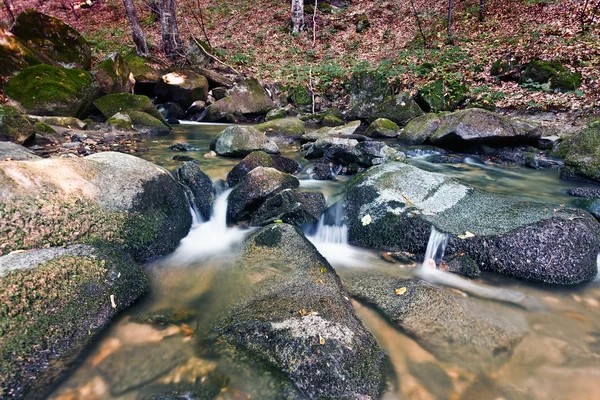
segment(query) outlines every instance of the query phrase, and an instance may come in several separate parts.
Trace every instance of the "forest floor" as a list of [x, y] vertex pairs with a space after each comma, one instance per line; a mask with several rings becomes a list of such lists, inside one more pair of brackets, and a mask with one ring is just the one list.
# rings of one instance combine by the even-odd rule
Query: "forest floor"
[[[367, 68], [380, 70], [398, 90], [416, 91], [419, 86], [440, 78], [459, 80], [466, 84], [474, 101], [506, 110], [526, 110], [537, 111], [556, 110], [586, 114], [595, 113], [600, 101], [600, 15], [595, 16], [596, 23], [590, 24], [595, 1], [590, 1], [583, 19], [589, 26], [587, 33], [582, 35], [582, 19], [583, 0], [487, 0], [483, 23], [478, 20], [479, 0], [455, 0], [452, 27], [454, 43], [448, 44], [446, 17], [446, 1], [414, 0], [427, 42], [427, 48], [418, 29], [410, 1], [373, 0], [333, 1], [334, 7], [328, 10], [318, 6], [316, 16], [306, 13], [306, 28], [298, 37], [290, 34], [290, 4], [282, 0], [177, 0], [181, 38], [186, 40], [191, 35], [210, 44], [215, 55], [247, 74], [269, 82], [278, 82], [283, 85], [312, 84], [321, 94], [330, 90], [343, 90], [353, 71]], [[121, 0], [98, 0], [89, 8], [70, 9], [71, 0], [19, 0], [14, 2], [17, 11], [33, 8], [62, 19], [84, 34], [92, 45], [97, 59], [110, 52], [133, 50], [128, 25]], [[570, 69], [582, 73], [583, 82], [579, 90], [566, 93], [556, 93], [541, 85], [525, 88], [514, 82], [501, 82], [489, 74], [492, 63], [502, 57], [518, 57], [524, 62], [535, 59], [561, 62]], [[144, 0], [136, 0], [141, 21], [155, 59], [165, 62], [161, 55], [160, 27]], [[367, 30], [358, 33], [357, 24], [364, 14], [370, 24]], [[0, 20], [8, 20], [3, 8]], [[427, 62], [434, 68], [422, 68]]]

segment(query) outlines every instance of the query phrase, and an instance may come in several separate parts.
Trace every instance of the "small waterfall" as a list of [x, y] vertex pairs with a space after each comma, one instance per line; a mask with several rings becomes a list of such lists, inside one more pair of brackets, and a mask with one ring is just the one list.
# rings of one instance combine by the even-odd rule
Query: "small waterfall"
[[348, 241], [348, 229], [347, 225], [343, 223], [344, 213], [342, 202], [337, 202], [321, 216], [314, 237], [315, 240], [323, 243], [347, 245]]
[[429, 239], [423, 263], [425, 266], [425, 264], [433, 262], [433, 267], [435, 267], [443, 257], [448, 240], [448, 234], [440, 232], [432, 225]]
[[199, 211], [196, 206], [195, 202], [193, 200], [193, 195], [190, 190], [186, 187], [184, 185], [184, 192], [190, 211], [190, 213], [192, 217], [192, 228], [198, 225], [203, 222], [202, 216], [201, 216]]

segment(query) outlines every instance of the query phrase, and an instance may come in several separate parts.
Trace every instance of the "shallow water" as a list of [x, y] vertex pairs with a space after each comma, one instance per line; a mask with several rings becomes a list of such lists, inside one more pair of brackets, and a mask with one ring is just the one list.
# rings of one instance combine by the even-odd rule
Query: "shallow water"
[[[261, 276], [223, 280], [217, 272], [235, 265], [237, 245], [250, 231], [226, 227], [223, 218], [223, 193], [211, 221], [194, 226], [175, 253], [146, 265], [152, 288], [149, 295], [115, 321], [72, 375], [55, 390], [51, 399], [136, 399], [160, 392], [164, 385], [176, 386], [197, 380], [207, 382], [221, 374], [227, 375], [217, 399], [278, 398], [269, 391], [271, 381], [268, 376], [249, 379], [232, 366], [211, 354], [202, 341], [203, 330], [227, 303], [233, 292], [242, 292]], [[476, 373], [454, 363], [440, 361], [411, 338], [395, 328], [371, 308], [354, 301], [357, 314], [376, 337], [392, 362], [394, 375], [384, 399], [598, 399], [600, 389], [600, 278], [589, 284], [566, 288], [532, 285], [493, 275], [486, 275], [468, 282], [470, 286], [489, 287], [533, 299], [543, 307], [528, 309], [503, 302], [484, 299], [468, 286], [456, 292], [488, 310], [488, 316], [506, 312], [526, 321], [529, 333], [517, 347], [509, 362], [498, 368]], [[465, 180], [476, 187], [505, 194], [517, 194], [525, 199], [570, 204], [574, 201], [566, 195], [566, 189], [579, 185], [559, 181], [557, 171], [538, 171], [515, 167], [508, 168], [482, 165], [433, 165], [421, 159], [412, 159], [411, 163]], [[175, 153], [166, 147], [176, 142], [184, 141], [202, 149], [195, 154], [203, 170], [214, 180], [221, 179], [238, 160], [219, 158], [204, 159], [210, 140], [225, 126], [177, 126], [172, 135], [146, 141], [147, 152], [143, 157], [174, 170], [180, 163], [170, 160]], [[396, 277], [412, 277], [418, 270], [415, 265], [394, 264], [383, 260], [380, 253], [351, 247], [344, 241], [342, 232], [332, 227], [328, 236], [312, 235], [311, 240], [336, 269], [342, 280], [355, 269], [375, 269]], [[186, 309], [196, 314], [188, 320], [163, 326], [135, 323], [131, 318], [143, 312], [160, 310], [165, 308]], [[331, 205], [343, 189], [343, 182], [302, 181], [302, 189], [324, 191]], [[299, 152], [290, 146], [283, 149], [284, 154], [302, 162]]]

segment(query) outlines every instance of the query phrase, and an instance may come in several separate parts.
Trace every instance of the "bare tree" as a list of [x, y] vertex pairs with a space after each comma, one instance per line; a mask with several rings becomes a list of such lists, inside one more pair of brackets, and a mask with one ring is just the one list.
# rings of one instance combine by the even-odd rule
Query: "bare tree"
[[485, 0], [480, 0], [479, 4], [479, 8], [478, 17], [480, 22], [484, 22], [484, 13], [483, 15], [485, 4]]
[[180, 42], [178, 28], [176, 14], [175, 0], [160, 0], [159, 4], [160, 6], [160, 15], [162, 35], [164, 53], [167, 57], [172, 58], [178, 54], [179, 44]]
[[3, 0], [4, 2], [5, 7], [6, 7], [10, 22], [11, 25], [14, 24], [15, 20], [15, 16], [13, 11], [13, 7], [11, 1], [12, 0]]
[[291, 0], [291, 9], [292, 31], [293, 34], [298, 34], [304, 26], [304, 15], [303, 0]]
[[148, 53], [148, 49], [146, 39], [141, 27], [135, 6], [132, 0], [122, 0], [125, 8], [126, 14], [130, 27], [132, 35], [136, 48], [136, 53], [140, 56], [146, 56]]
[[423, 31], [421, 21], [413, 0], [410, 0], [410, 1], [416, 21], [418, 28], [419, 31], [422, 37], [424, 45], [424, 48], [427, 48], [428, 46], [426, 37]]
[[448, 4], [447, 25], [447, 32], [448, 38], [447, 36], [447, 41], [449, 44], [453, 44], [453, 39], [451, 25], [452, 27], [452, 12], [453, 0], [448, 0]]
[[581, 26], [581, 33], [584, 34], [588, 31], [590, 27], [593, 23], [596, 15], [600, 8], [600, 0], [598, 0], [592, 9], [592, 14], [589, 20], [590, 21], [586, 21], [586, 15], [588, 7], [589, 0], [585, 0], [580, 16]]

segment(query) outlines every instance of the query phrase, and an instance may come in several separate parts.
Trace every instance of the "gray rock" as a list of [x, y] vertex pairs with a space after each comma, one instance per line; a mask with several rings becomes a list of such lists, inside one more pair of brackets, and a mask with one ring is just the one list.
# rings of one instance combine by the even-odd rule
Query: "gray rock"
[[185, 142], [179, 142], [172, 145], [168, 148], [174, 151], [187, 151], [189, 152], [194, 151], [198, 151], [201, 149], [196, 148]]
[[189, 108], [192, 103], [197, 100], [206, 101], [208, 96], [209, 86], [207, 79], [203, 76], [197, 73], [192, 70], [180, 69], [168, 73], [162, 76], [155, 88], [154, 93], [162, 101], [168, 102], [170, 101], [178, 103], [184, 109]]
[[391, 121], [383, 118], [378, 118], [370, 124], [365, 133], [366, 136], [373, 137], [393, 138], [398, 136], [400, 131], [398, 125]]
[[573, 138], [565, 158], [565, 167], [561, 170], [561, 179], [584, 181], [600, 183], [600, 120], [595, 120]]
[[97, 65], [92, 69], [92, 74], [99, 87], [102, 94], [121, 93], [132, 93], [135, 85], [135, 80], [132, 73], [123, 57], [118, 53], [114, 53], [108, 55]]
[[255, 151], [248, 155], [228, 172], [226, 180], [229, 187], [233, 187], [239, 183], [246, 175], [247, 173], [260, 166], [263, 167], [275, 168], [274, 162], [270, 156], [263, 151]]
[[298, 193], [291, 189], [285, 189], [276, 195], [267, 199], [252, 216], [251, 223], [252, 226], [263, 226], [278, 221], [297, 226], [305, 225], [318, 222], [321, 214], [324, 211], [326, 204], [325, 196], [321, 193], [302, 192]]
[[304, 124], [299, 118], [278, 118], [255, 126], [257, 129], [265, 133], [270, 138], [285, 140], [298, 140], [305, 132]]
[[28, 149], [20, 145], [10, 142], [6, 142], [0, 141], [0, 161], [8, 159], [15, 160], [23, 160], [36, 159], [40, 158]]
[[360, 127], [361, 123], [360, 121], [353, 121], [341, 126], [335, 126], [331, 127], [327, 126], [323, 127], [316, 131], [316, 136], [323, 137], [339, 135], [350, 135], [354, 134], [359, 127]]
[[368, 167], [381, 164], [387, 161], [404, 161], [405, 157], [404, 154], [393, 149], [381, 142], [371, 141], [367, 141], [360, 143], [352, 139], [332, 138], [320, 139], [309, 146], [304, 158], [311, 159], [322, 158], [337, 165], [346, 166], [352, 164], [356, 164], [362, 167]]
[[178, 180], [191, 192], [190, 200], [205, 221], [210, 218], [212, 210], [212, 206], [216, 197], [216, 191], [210, 178], [202, 171], [196, 161], [188, 161], [178, 168], [177, 173]]
[[251, 114], [265, 114], [271, 109], [275, 107], [274, 103], [263, 88], [258, 80], [254, 78], [248, 78], [243, 81], [236, 84], [233, 88], [228, 91], [227, 97], [219, 100], [212, 104], [209, 111], [210, 120], [215, 121], [222, 120], [229, 114], [240, 114], [244, 115]]
[[207, 53], [210, 52], [210, 47], [205, 43], [199, 40], [190, 37], [187, 48], [186, 57], [189, 62], [191, 66], [198, 66], [203, 68], [208, 66], [211, 60]]
[[[448, 257], [458, 253], [464, 253], [476, 261], [480, 269], [527, 280], [557, 284], [575, 284], [593, 279], [597, 273], [596, 256], [600, 248], [599, 239], [600, 225], [588, 213], [551, 204], [526, 202], [521, 200], [482, 192], [469, 187], [463, 183], [440, 174], [427, 172], [403, 163], [387, 163], [370, 169], [358, 179], [353, 180], [347, 191], [345, 200], [350, 242], [357, 245], [397, 251], [424, 253], [432, 226], [450, 235], [450, 240], [446, 252]], [[371, 221], [367, 224], [361, 222], [367, 214]], [[461, 239], [468, 232], [474, 236]]]
[[221, 132], [211, 143], [211, 150], [213, 150], [219, 155], [233, 157], [243, 157], [255, 151], [263, 151], [267, 153], [276, 154], [280, 152], [278, 146], [263, 133], [251, 126], [230, 126]]
[[[442, 361], [458, 365], [471, 371], [487, 371], [499, 367], [509, 359], [514, 349], [521, 341], [527, 332], [526, 321], [520, 313], [497, 307], [472, 299], [466, 299], [447, 290], [420, 280], [394, 278], [388, 275], [371, 271], [355, 271], [344, 275], [343, 280], [345, 286], [351, 295], [360, 301], [373, 306], [397, 327], [412, 337], [423, 347]], [[396, 289], [407, 288], [403, 294], [397, 296]]]
[[434, 133], [441, 124], [441, 114], [428, 113], [409, 120], [405, 127], [401, 130], [398, 140], [409, 145], [420, 145], [426, 142]]
[[35, 269], [39, 264], [43, 264], [56, 258], [67, 256], [94, 257], [96, 250], [91, 245], [71, 245], [66, 247], [56, 247], [8, 254], [4, 256], [0, 256], [0, 277], [4, 276], [10, 271], [24, 269]]
[[276, 119], [285, 118], [289, 115], [287, 109], [283, 108], [274, 108], [267, 113], [266, 118], [265, 116], [266, 121], [271, 121]]
[[[185, 120], [187, 116], [186, 112], [178, 103], [170, 102], [162, 104], [156, 106], [159, 111], [167, 121], [174, 120]], [[198, 101], [193, 103], [194, 104], [202, 101]]]
[[600, 199], [600, 189], [592, 188], [573, 188], [568, 191], [568, 194], [572, 196], [586, 198], [591, 199], [595, 198]]

